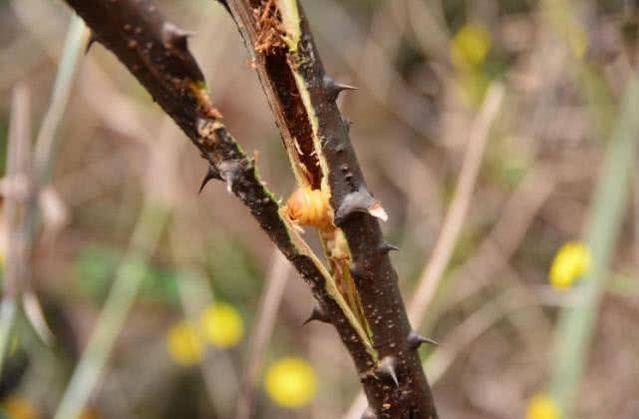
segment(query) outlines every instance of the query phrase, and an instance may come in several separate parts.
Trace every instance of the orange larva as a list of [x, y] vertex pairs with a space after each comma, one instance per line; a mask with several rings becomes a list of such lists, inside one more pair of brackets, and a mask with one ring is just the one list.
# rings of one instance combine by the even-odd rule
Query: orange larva
[[289, 218], [294, 222], [301, 226], [308, 225], [324, 230], [332, 226], [332, 211], [329, 204], [329, 199], [327, 194], [318, 189], [300, 188], [293, 193], [286, 203], [286, 210]]

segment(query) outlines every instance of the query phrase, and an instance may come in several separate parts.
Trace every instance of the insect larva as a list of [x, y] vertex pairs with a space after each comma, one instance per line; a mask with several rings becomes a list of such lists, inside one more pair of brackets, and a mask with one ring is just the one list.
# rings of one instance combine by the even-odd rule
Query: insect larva
[[286, 211], [288, 216], [292, 221], [301, 226], [309, 225], [317, 228], [321, 230], [329, 229], [333, 224], [332, 210], [329, 204], [328, 194], [318, 189], [314, 189], [303, 187], [295, 191], [287, 201], [286, 206]]

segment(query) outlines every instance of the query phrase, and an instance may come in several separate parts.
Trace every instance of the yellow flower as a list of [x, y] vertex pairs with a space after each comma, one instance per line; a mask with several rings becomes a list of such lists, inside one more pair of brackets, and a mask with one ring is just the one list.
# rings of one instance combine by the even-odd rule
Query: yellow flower
[[178, 364], [188, 366], [195, 364], [201, 361], [204, 350], [204, 346], [195, 327], [186, 321], [182, 321], [171, 327], [167, 335], [167, 350], [172, 359]]
[[301, 407], [309, 403], [314, 397], [316, 393], [316, 382], [315, 373], [311, 366], [303, 359], [295, 357], [287, 357], [279, 360], [272, 364], [266, 373], [265, 384], [266, 391], [270, 398], [277, 404], [286, 408], [294, 408]]
[[240, 342], [244, 334], [244, 322], [239, 312], [231, 305], [224, 303], [215, 303], [207, 308], [202, 314], [200, 322], [203, 334], [213, 345], [223, 348], [233, 347]]
[[560, 412], [553, 399], [548, 394], [536, 394], [531, 400], [527, 408], [526, 419], [560, 419]]
[[551, 266], [549, 276], [551, 285], [557, 289], [562, 290], [567, 288], [574, 284], [575, 281], [583, 276], [590, 269], [591, 261], [591, 256], [590, 251], [583, 243], [577, 242], [568, 242], [562, 246], [556, 255]]
[[[39, 417], [37, 410], [30, 401], [22, 397], [14, 395], [10, 395], [2, 404], [1, 413], [5, 413], [9, 419], [35, 419]], [[0, 418], [5, 416], [0, 414]]]
[[463, 70], [469, 70], [478, 66], [483, 63], [490, 48], [491, 42], [490, 32], [483, 26], [469, 24], [462, 27], [455, 35], [452, 40], [451, 49], [451, 60], [455, 66]]

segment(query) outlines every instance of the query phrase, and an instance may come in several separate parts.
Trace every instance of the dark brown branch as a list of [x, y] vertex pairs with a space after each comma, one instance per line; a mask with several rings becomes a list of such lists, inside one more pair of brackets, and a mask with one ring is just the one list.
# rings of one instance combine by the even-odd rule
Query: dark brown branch
[[[366, 212], [370, 203], [374, 201], [369, 193], [348, 135], [348, 125], [341, 115], [335, 101], [337, 95], [343, 88], [326, 75], [301, 6], [297, 0], [227, 0], [228, 5], [248, 48], [290, 155], [306, 167], [310, 186], [316, 188], [327, 175], [336, 224], [345, 232], [353, 259], [351, 268], [370, 329], [375, 350], [378, 354], [376, 368], [372, 370], [364, 364], [357, 365], [371, 407], [379, 417], [408, 418], [437, 418], [430, 389], [426, 380], [414, 342], [408, 339], [412, 332], [398, 287], [396, 274], [387, 255], [389, 246], [383, 241], [378, 221]], [[274, 5], [299, 11], [300, 22], [297, 27], [288, 26], [280, 12], [280, 26], [274, 29], [283, 34], [284, 44], [270, 38], [271, 44], [264, 45], [265, 31], [273, 29], [264, 22], [265, 9]], [[318, 141], [321, 146], [320, 154], [327, 164], [326, 174], [307, 162]], [[304, 103], [304, 95], [311, 100]]]
[[262, 228], [307, 282], [323, 310], [329, 314], [341, 338], [358, 365], [373, 365], [372, 356], [360, 334], [352, 325], [335, 299], [328, 294], [326, 284], [327, 275], [308, 249], [296, 240], [296, 234], [279, 214], [279, 205], [257, 176], [254, 161], [245, 154], [222, 123], [220, 114], [211, 104], [201, 70], [188, 50], [187, 41], [189, 33], [168, 22], [159, 11], [155, 3], [149, 0], [67, 0], [68, 4], [82, 17], [93, 32], [95, 39], [109, 48], [135, 76], [158, 103], [175, 121], [191, 140], [211, 166], [206, 177], [224, 180], [229, 191], [235, 194], [249, 209]]

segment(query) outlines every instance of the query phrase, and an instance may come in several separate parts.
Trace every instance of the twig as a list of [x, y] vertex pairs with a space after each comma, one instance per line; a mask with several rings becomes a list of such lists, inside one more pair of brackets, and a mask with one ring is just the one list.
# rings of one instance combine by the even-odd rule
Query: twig
[[487, 92], [486, 97], [480, 111], [469, 128], [470, 133], [467, 150], [465, 155], [452, 202], [446, 215], [430, 260], [420, 277], [419, 284], [409, 307], [409, 318], [417, 329], [424, 318], [427, 308], [435, 294], [443, 274], [450, 260], [470, 204], [485, 148], [489, 137], [490, 129], [499, 112], [504, 95], [504, 87], [499, 84], [493, 84]]
[[247, 419], [251, 418], [255, 387], [258, 380], [264, 352], [271, 337], [275, 322], [289, 274], [289, 266], [285, 259], [278, 252], [274, 252], [272, 259], [272, 265], [266, 280], [266, 287], [263, 292], [256, 316], [257, 321], [255, 325], [250, 344], [248, 358], [236, 406], [236, 419]]

